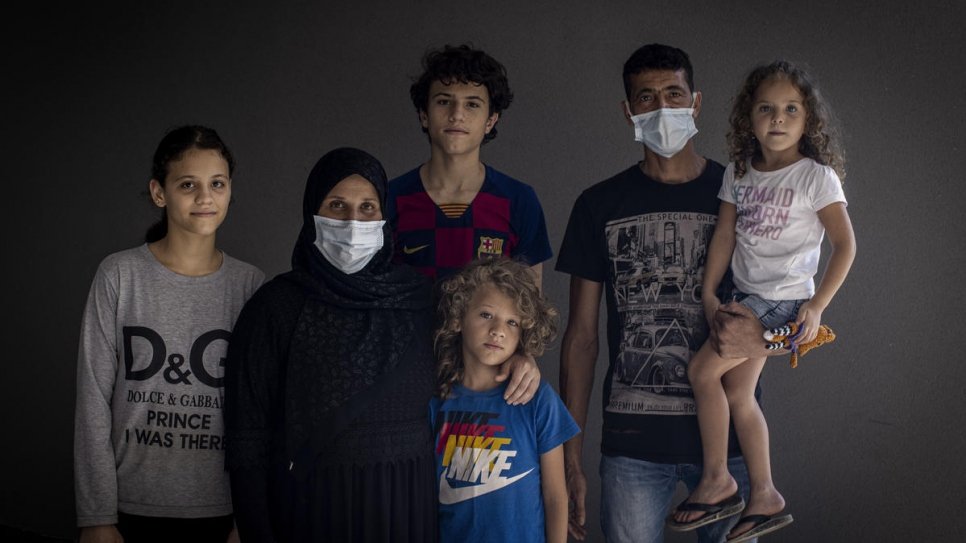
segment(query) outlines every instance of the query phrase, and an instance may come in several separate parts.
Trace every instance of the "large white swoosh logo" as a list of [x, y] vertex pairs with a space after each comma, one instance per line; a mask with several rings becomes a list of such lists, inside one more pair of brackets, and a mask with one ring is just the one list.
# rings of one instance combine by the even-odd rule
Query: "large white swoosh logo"
[[533, 469], [533, 468], [516, 476], [508, 478], [504, 477], [494, 477], [482, 484], [456, 488], [451, 487], [445, 476], [445, 472], [441, 475], [439, 493], [439, 499], [441, 504], [452, 504], [468, 500], [500, 489], [506, 487], [530, 473]]

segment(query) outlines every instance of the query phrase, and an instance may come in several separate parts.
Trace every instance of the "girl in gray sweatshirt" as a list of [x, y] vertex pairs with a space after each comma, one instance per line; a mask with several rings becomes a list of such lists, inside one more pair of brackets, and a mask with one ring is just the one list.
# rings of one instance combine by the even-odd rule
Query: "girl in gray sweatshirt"
[[222, 417], [224, 361], [233, 323], [245, 302], [265, 278], [260, 269], [230, 257], [215, 247], [215, 233], [225, 217], [231, 197], [232, 155], [215, 131], [201, 126], [183, 126], [167, 133], [155, 153], [149, 190], [152, 201], [162, 210], [162, 219], [148, 231], [145, 244], [107, 256], [94, 276], [83, 318], [78, 361], [74, 443], [76, 506], [82, 542], [166, 540], [176, 537], [224, 542], [233, 531], [228, 477], [224, 465], [224, 435]]

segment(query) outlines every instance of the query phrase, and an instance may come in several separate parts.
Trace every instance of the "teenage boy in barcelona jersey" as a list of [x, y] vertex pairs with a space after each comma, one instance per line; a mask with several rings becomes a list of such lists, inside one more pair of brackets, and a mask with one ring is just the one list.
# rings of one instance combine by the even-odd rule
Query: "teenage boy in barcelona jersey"
[[497, 122], [512, 100], [504, 66], [488, 54], [468, 45], [448, 46], [430, 51], [423, 57], [423, 72], [411, 86], [410, 93], [423, 132], [427, 134], [430, 146], [429, 160], [390, 182], [387, 215], [395, 236], [396, 259], [412, 266], [435, 281], [444, 278], [474, 259], [501, 255], [520, 260], [530, 266], [541, 285], [542, 264], [552, 256], [542, 208], [533, 189], [480, 161], [481, 146], [497, 137]]

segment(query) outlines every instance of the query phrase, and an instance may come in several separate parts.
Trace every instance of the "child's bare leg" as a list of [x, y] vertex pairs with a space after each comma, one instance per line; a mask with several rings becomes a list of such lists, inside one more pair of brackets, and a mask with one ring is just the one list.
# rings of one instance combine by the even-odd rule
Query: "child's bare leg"
[[[706, 342], [692, 358], [688, 367], [688, 374], [695, 398], [703, 450], [703, 468], [701, 480], [688, 499], [692, 503], [717, 503], [733, 495], [737, 490], [737, 484], [727, 469], [727, 459], [729, 418], [728, 401], [723, 385], [722, 377], [731, 369], [741, 364], [745, 359], [722, 359]], [[674, 519], [679, 522], [690, 522], [703, 516], [704, 512], [677, 512]]]
[[[743, 515], [760, 514], [772, 515], [784, 509], [785, 501], [773, 484], [770, 462], [768, 427], [759, 405], [754, 397], [754, 391], [765, 362], [766, 358], [752, 358], [724, 375], [722, 381], [728, 400], [731, 415], [749, 473], [749, 477], [751, 486], [749, 500]], [[737, 535], [749, 529], [750, 525], [746, 523], [734, 528], [731, 533]]]

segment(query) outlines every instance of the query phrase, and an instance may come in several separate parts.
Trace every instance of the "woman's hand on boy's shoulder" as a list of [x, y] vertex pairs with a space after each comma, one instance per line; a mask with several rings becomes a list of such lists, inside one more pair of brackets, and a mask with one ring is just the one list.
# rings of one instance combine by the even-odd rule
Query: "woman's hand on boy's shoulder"
[[541, 375], [535, 360], [532, 356], [517, 353], [501, 365], [500, 370], [496, 378], [497, 382], [502, 382], [509, 378], [509, 383], [504, 394], [504, 398], [509, 405], [522, 405], [528, 403], [534, 396], [539, 388]]

